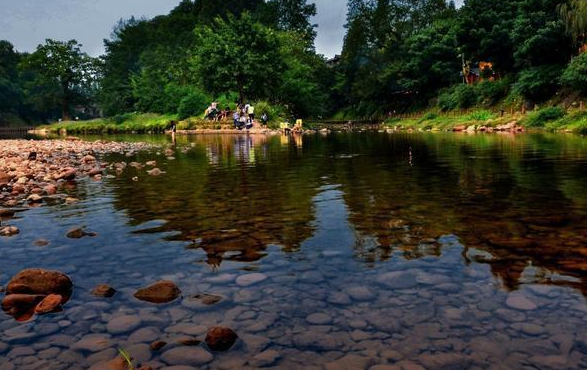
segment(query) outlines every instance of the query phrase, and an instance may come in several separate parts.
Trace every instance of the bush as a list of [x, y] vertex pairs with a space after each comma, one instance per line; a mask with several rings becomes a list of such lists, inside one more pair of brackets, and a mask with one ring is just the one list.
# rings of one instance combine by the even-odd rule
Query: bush
[[495, 81], [486, 81], [479, 83], [476, 87], [476, 91], [478, 95], [478, 99], [480, 104], [486, 107], [490, 107], [495, 105], [507, 96], [509, 91], [510, 85], [510, 80], [506, 78]]
[[218, 103], [220, 109], [224, 109], [227, 107], [229, 107], [231, 111], [235, 111], [237, 107], [237, 103], [239, 99], [239, 97], [238, 93], [234, 92], [228, 92], [218, 97], [214, 100]]
[[201, 91], [194, 89], [185, 97], [180, 101], [177, 113], [179, 119], [183, 120], [189, 117], [202, 115], [204, 111], [208, 106], [212, 100], [209, 96]]
[[561, 77], [561, 82], [563, 85], [582, 92], [584, 93], [587, 92], [587, 53], [584, 53], [579, 56], [573, 59], [567, 67], [563, 73]]
[[549, 98], [555, 93], [558, 88], [559, 77], [561, 74], [561, 68], [558, 66], [546, 65], [544, 66], [534, 67], [520, 72], [517, 82], [514, 84], [513, 89], [514, 93], [534, 102], [538, 102], [543, 101]]
[[433, 112], [429, 112], [420, 118], [419, 123], [421, 123], [425, 121], [432, 120], [433, 120], [439, 117], [437, 113]]
[[467, 116], [468, 121], [469, 120], [482, 121], [486, 121], [490, 119], [494, 118], [495, 114], [490, 111], [486, 110], [480, 110], [473, 112]]
[[476, 105], [478, 101], [478, 95], [475, 86], [463, 84], [459, 84], [441, 92], [438, 98], [438, 107], [443, 111], [447, 111], [457, 109], [465, 109]]
[[566, 115], [566, 111], [559, 107], [548, 107], [535, 112], [530, 113], [525, 124], [529, 127], [543, 127], [546, 123], [550, 121], [554, 121], [564, 117]]

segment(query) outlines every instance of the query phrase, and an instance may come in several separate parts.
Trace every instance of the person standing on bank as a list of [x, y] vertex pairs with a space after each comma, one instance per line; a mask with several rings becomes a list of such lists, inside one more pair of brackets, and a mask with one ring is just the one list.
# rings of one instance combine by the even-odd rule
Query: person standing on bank
[[249, 123], [252, 124], [253, 124], [254, 119], [255, 115], [254, 114], [254, 109], [255, 109], [253, 105], [249, 105], [248, 107], [248, 111]]
[[261, 122], [263, 127], [266, 128], [269, 120], [268, 116], [266, 112], [264, 112], [261, 116]]

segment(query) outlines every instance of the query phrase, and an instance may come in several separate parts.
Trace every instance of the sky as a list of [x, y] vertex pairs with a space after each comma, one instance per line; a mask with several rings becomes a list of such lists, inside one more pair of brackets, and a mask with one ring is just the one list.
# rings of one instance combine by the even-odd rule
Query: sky
[[[19, 52], [31, 52], [47, 38], [62, 40], [75, 39], [83, 45], [83, 50], [94, 57], [104, 53], [103, 39], [109, 38], [112, 28], [121, 18], [127, 19], [132, 16], [152, 18], [157, 15], [166, 14], [178, 4], [180, 0], [0, 0], [0, 38], [10, 41]], [[316, 41], [316, 50], [329, 58], [341, 52], [345, 30], [346, 6], [347, 0], [314, 0], [318, 9], [318, 14], [313, 21], [318, 25], [318, 35]]]

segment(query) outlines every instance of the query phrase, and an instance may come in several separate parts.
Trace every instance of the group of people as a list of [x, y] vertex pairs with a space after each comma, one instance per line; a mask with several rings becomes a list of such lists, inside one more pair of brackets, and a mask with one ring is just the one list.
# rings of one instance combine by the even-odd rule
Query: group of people
[[[252, 128], [255, 120], [255, 107], [251, 104], [239, 104], [236, 109], [232, 114], [233, 123], [235, 128], [239, 130], [245, 129], [248, 130]], [[205, 118], [209, 120], [218, 121], [227, 120], [231, 114], [231, 110], [228, 106], [222, 110], [218, 107], [218, 103], [214, 102], [205, 110]], [[261, 124], [264, 128], [267, 126], [269, 119], [268, 115], [264, 112], [260, 118]]]

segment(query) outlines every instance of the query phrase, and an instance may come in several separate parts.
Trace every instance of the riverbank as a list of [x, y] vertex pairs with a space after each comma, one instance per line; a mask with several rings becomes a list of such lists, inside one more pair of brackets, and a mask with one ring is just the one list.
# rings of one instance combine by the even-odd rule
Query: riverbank
[[404, 130], [435, 131], [460, 131], [479, 132], [541, 130], [555, 132], [569, 132], [581, 134], [587, 134], [587, 111], [581, 110], [566, 110], [556, 107], [549, 107], [524, 114], [520, 113], [503, 115], [485, 110], [480, 110], [461, 115], [454, 115], [449, 113], [429, 112], [406, 118], [391, 118], [385, 121], [384, 125], [389, 128]]
[[[152, 148], [153, 144], [97, 141], [91, 142], [70, 138], [66, 140], [3, 140], [0, 149], [0, 218], [11, 216], [17, 211], [31, 207], [37, 207], [47, 204], [72, 203], [78, 200], [71, 194], [76, 182], [85, 178], [100, 180], [109, 170], [116, 175], [120, 167], [103, 161], [102, 157], [107, 154], [118, 153], [130, 157], [139, 151]], [[18, 233], [19, 229], [7, 227], [0, 227], [0, 234], [7, 236]]]

